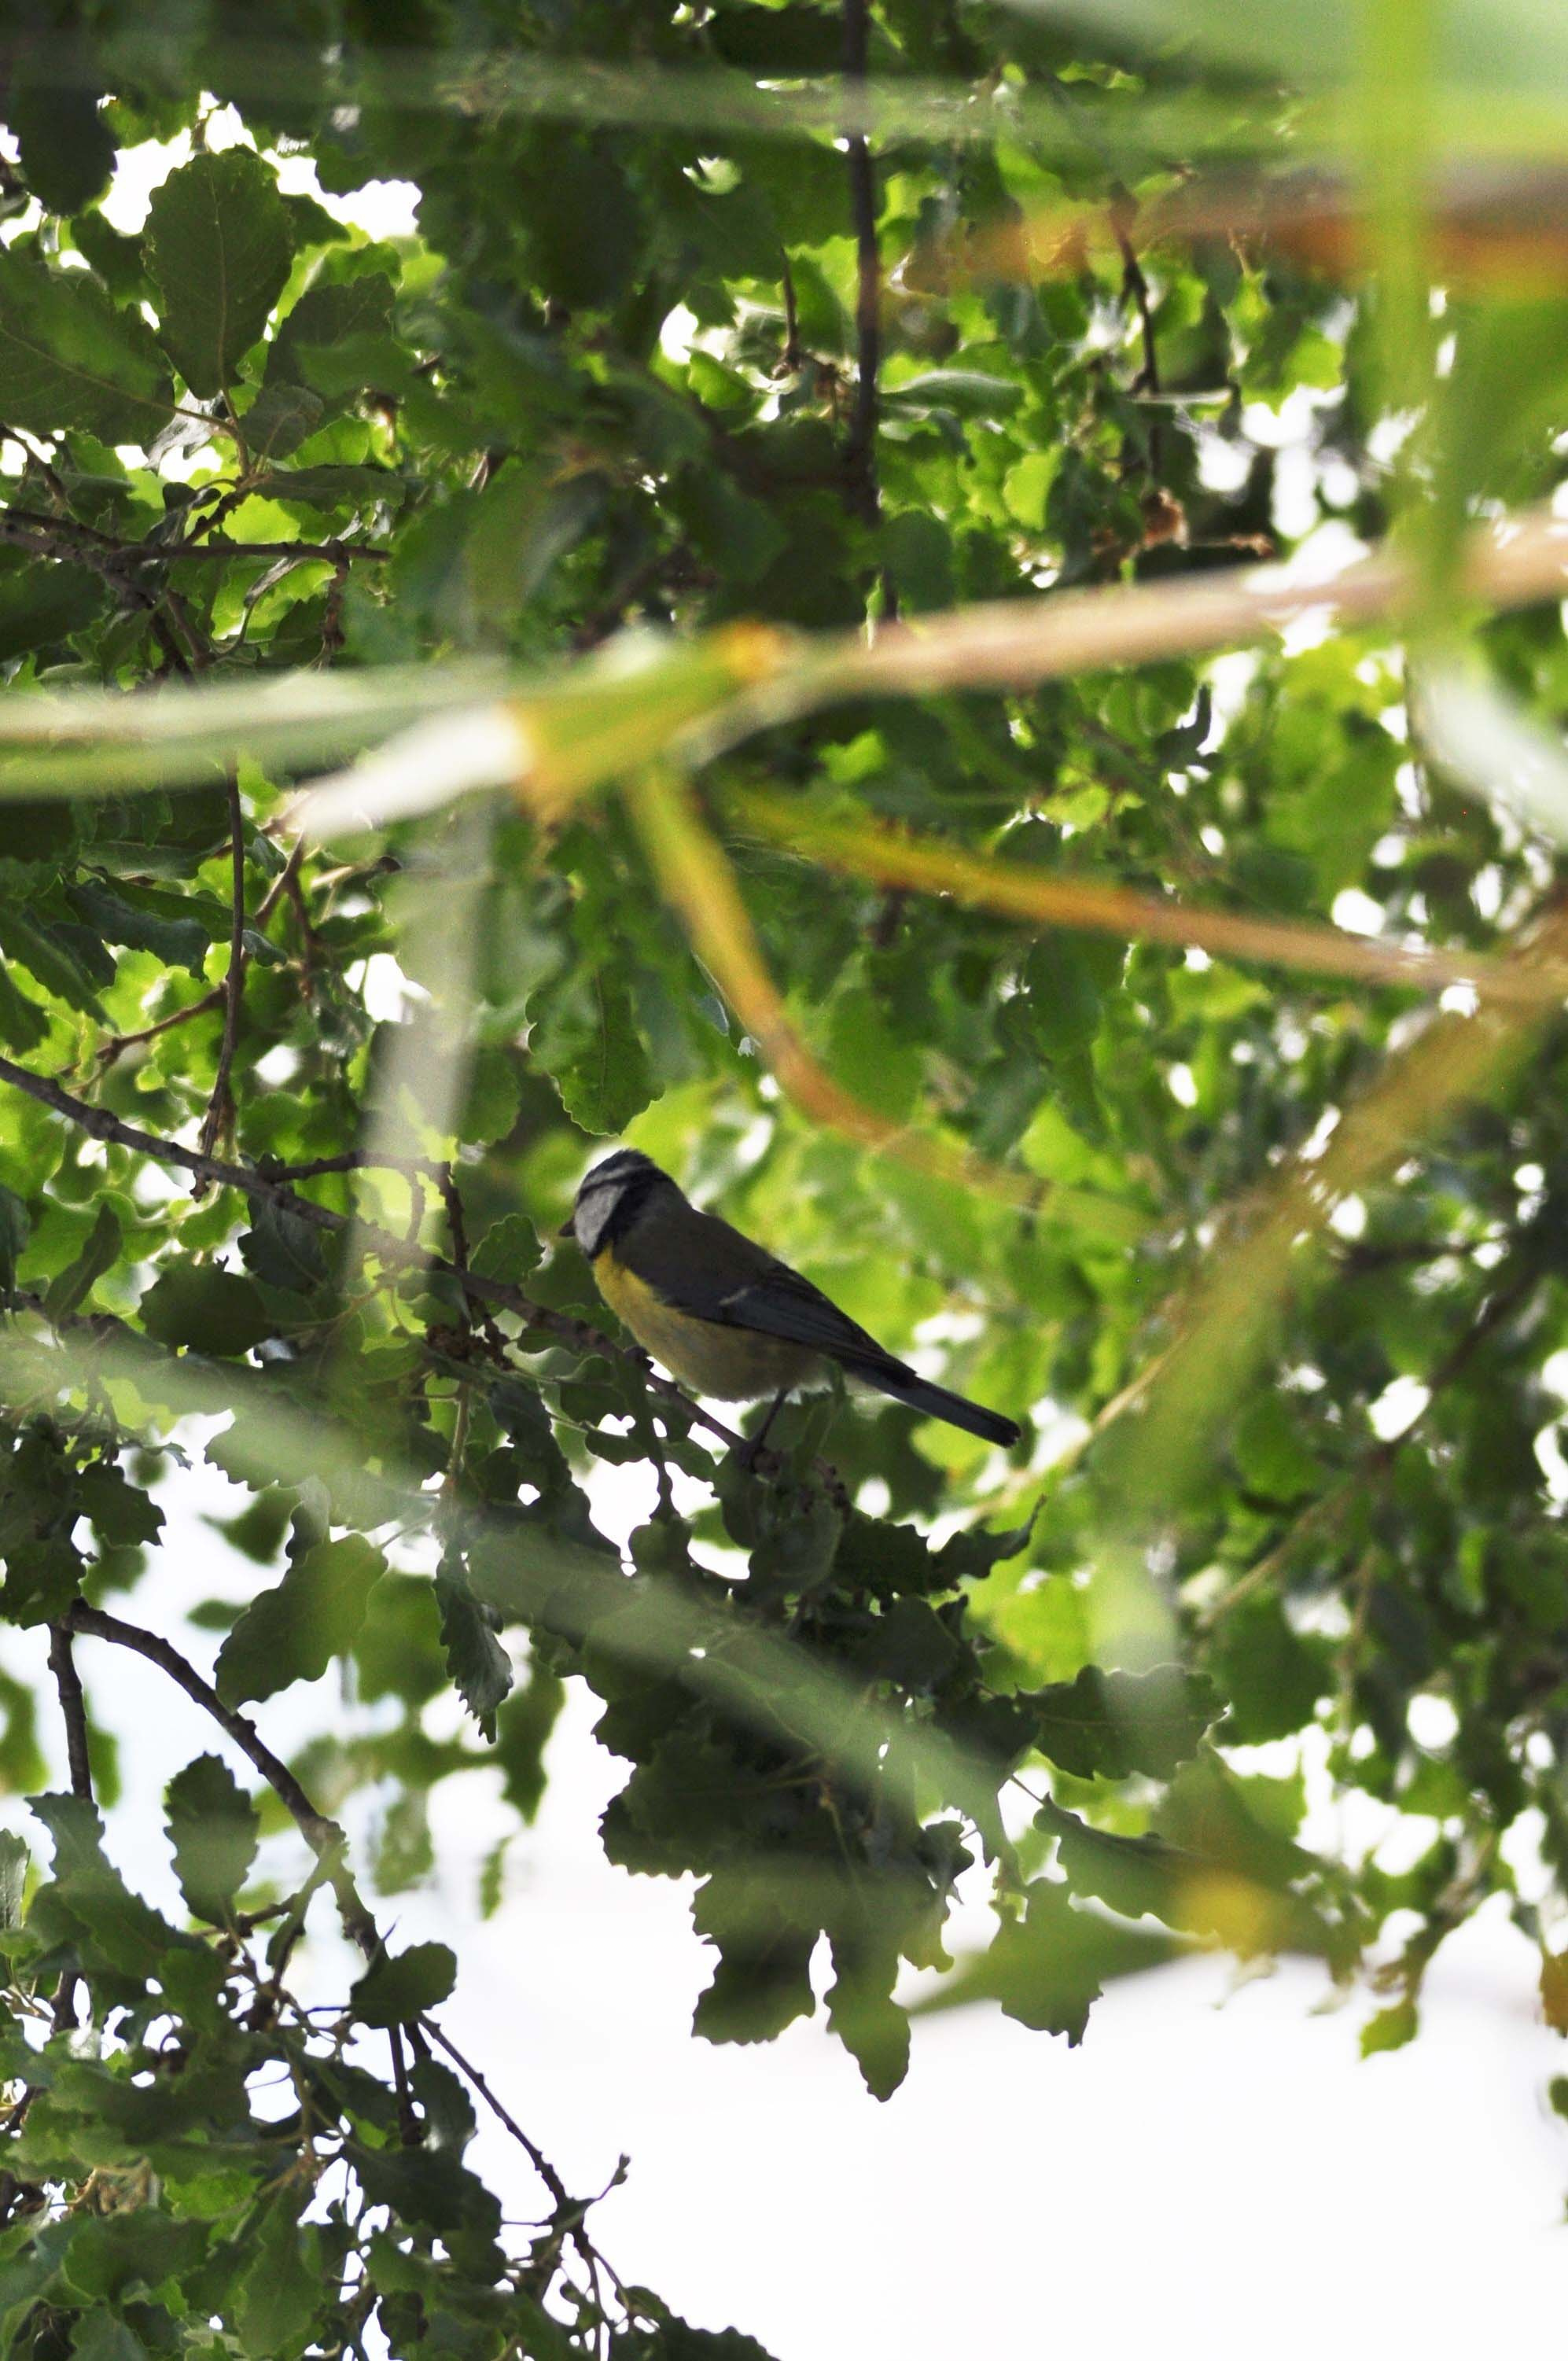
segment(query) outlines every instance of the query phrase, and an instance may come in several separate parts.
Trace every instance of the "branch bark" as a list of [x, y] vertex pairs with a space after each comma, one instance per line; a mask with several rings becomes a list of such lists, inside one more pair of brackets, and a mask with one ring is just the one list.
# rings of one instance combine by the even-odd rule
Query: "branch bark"
[[214, 1085], [201, 1135], [201, 1150], [211, 1155], [232, 1113], [230, 1076], [242, 1011], [246, 961], [245, 933], [246, 921], [244, 813], [236, 770], [231, 765], [225, 778], [231, 832], [231, 910], [230, 958], [224, 986], [225, 1017]]
[[[49, 1661], [60, 1700], [65, 1732], [71, 1793], [90, 1804], [93, 1799], [85, 1703], [81, 1680], [73, 1657], [71, 1631], [66, 1622], [57, 1622], [49, 1625]], [[77, 1974], [69, 1971], [61, 1976], [53, 2004], [53, 2022], [56, 2031], [67, 2031], [76, 2026]]]
[[286, 1763], [271, 1751], [248, 1718], [225, 1702], [216, 1690], [170, 1642], [157, 1634], [78, 1599], [59, 1629], [96, 1637], [138, 1654], [155, 1664], [223, 1729], [279, 1796], [326, 1872], [345, 1932], [368, 1960], [380, 1950], [380, 1936], [346, 1865], [346, 1837], [341, 1826], [319, 1811]]
[[[882, 287], [874, 167], [866, 136], [857, 131], [845, 141], [851, 214], [857, 254], [857, 371], [854, 405], [844, 455], [850, 499], [856, 512], [871, 526], [880, 518], [880, 494], [876, 466], [876, 436], [879, 411]], [[860, 89], [867, 78], [869, 35], [869, 0], [843, 0], [843, 77], [847, 87]]]

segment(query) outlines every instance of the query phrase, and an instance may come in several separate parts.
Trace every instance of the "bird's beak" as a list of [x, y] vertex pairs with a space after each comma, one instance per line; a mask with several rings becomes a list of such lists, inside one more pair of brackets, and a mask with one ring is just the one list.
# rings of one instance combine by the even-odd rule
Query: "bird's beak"
[[555, 1234], [558, 1238], [565, 1239], [575, 1235], [575, 1226], [574, 1220], [570, 1215]]

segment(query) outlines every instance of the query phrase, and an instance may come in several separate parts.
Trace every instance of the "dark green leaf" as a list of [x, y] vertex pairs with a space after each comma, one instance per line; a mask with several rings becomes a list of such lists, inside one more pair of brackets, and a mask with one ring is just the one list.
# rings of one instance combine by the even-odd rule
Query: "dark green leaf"
[[257, 1850], [259, 1823], [255, 1808], [222, 1760], [207, 1753], [186, 1766], [170, 1784], [166, 1794], [167, 1825], [181, 1890], [193, 1915], [218, 1925], [225, 1922], [231, 1903], [250, 1872]]
[[453, 1952], [445, 1945], [425, 1942], [378, 1960], [352, 1986], [351, 2007], [360, 2021], [369, 2026], [385, 2026], [409, 2023], [449, 1997], [455, 1981], [456, 1964]]
[[1125, 1778], [1135, 1773], [1163, 1779], [1195, 1751], [1222, 1709], [1211, 1683], [1203, 1676], [1170, 1665], [1138, 1675], [1087, 1666], [1069, 1684], [1057, 1684], [1020, 1698], [1036, 1747], [1050, 1760], [1078, 1777]]
[[510, 1655], [496, 1635], [491, 1611], [477, 1604], [468, 1594], [465, 1583], [443, 1572], [436, 1579], [436, 1593], [441, 1610], [441, 1638], [445, 1652], [447, 1674], [486, 1738], [493, 1741], [496, 1735], [496, 1711], [512, 1688], [514, 1675]]
[[225, 1700], [236, 1702], [266, 1697], [301, 1679], [319, 1680], [334, 1656], [347, 1653], [363, 1622], [370, 1590], [385, 1571], [384, 1555], [356, 1533], [306, 1549], [291, 1565], [280, 1584], [255, 1598], [225, 1641], [216, 1666], [216, 1683]]
[[30, 1233], [31, 1222], [26, 1204], [10, 1190], [0, 1183], [0, 1290], [8, 1290], [15, 1285], [16, 1263]]
[[151, 266], [159, 289], [160, 334], [165, 347], [192, 391], [204, 398], [218, 394], [232, 382], [242, 356], [258, 340], [289, 274], [292, 256], [289, 220], [270, 168], [250, 150], [236, 145], [218, 154], [200, 154], [164, 181], [152, 198], [148, 232]]
[[148, 1334], [163, 1345], [216, 1356], [243, 1356], [273, 1329], [273, 1321], [251, 1280], [212, 1265], [187, 1259], [168, 1263], [140, 1301], [139, 1315]]
[[137, 313], [118, 311], [86, 273], [56, 274], [9, 253], [0, 255], [0, 417], [48, 437], [74, 427], [109, 442], [151, 442], [169, 417], [172, 406], [165, 368], [152, 334]]
[[115, 1208], [106, 1200], [99, 1204], [92, 1229], [79, 1255], [51, 1280], [43, 1299], [46, 1312], [53, 1320], [65, 1320], [85, 1301], [98, 1280], [116, 1263], [122, 1246], [122, 1228]]

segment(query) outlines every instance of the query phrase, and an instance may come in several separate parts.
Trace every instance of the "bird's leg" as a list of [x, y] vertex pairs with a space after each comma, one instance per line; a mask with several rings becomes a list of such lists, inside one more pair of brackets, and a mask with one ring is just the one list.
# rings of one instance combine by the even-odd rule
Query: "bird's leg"
[[749, 1471], [754, 1469], [758, 1459], [766, 1444], [767, 1438], [778, 1411], [786, 1399], [789, 1389], [785, 1387], [778, 1391], [770, 1406], [760, 1428], [742, 1446], [740, 1456], [741, 1465]]

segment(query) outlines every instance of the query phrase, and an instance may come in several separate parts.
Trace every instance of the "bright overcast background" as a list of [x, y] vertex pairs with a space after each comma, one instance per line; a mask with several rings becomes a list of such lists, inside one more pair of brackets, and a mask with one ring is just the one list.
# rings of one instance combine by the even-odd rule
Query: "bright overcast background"
[[[595, 2215], [595, 2235], [624, 2279], [651, 2282], [696, 2325], [746, 2329], [783, 2361], [932, 2361], [959, 2352], [1212, 2356], [1245, 2338], [1271, 2356], [1528, 2350], [1560, 2320], [1568, 2247], [1561, 2224], [1568, 2149], [1544, 2087], [1568, 2056], [1536, 2020], [1533, 1952], [1492, 1905], [1438, 1956], [1413, 2046], [1362, 2063], [1356, 2042], [1366, 1998], [1334, 2009], [1320, 1970], [1297, 1965], [1240, 1983], [1227, 1961], [1205, 1959], [1110, 1991], [1079, 2050], [1007, 2022], [989, 2003], [917, 2022], [908, 2082], [879, 2107], [817, 2017], [764, 2047], [716, 2048], [690, 2038], [690, 2008], [707, 1974], [681, 1883], [629, 1877], [602, 1860], [596, 1821], [625, 1771], [591, 1741], [592, 1702], [578, 1688], [549, 1752], [550, 1786], [538, 1825], [513, 1845], [503, 1905], [484, 1924], [474, 1906], [480, 1864], [506, 1824], [497, 1783], [469, 1775], [435, 1790], [436, 1886], [383, 1907], [400, 1938], [455, 1941], [460, 1982], [442, 2019], [579, 2195], [597, 2193], [628, 2152], [629, 2177]], [[134, 1883], [178, 1909], [159, 1811], [165, 1779], [215, 1734], [152, 1667], [82, 1644], [95, 1710], [120, 1737], [126, 1794], [110, 1819], [110, 1850]], [[206, 1521], [242, 1504], [201, 1461], [166, 1490], [157, 1621], [215, 1591], [243, 1598], [259, 1579]], [[134, 150], [104, 212], [124, 231], [139, 228], [150, 191], [188, 152], [185, 144]], [[477, 2162], [517, 2218], [544, 2207], [521, 2153], [487, 2122]], [[417, 191], [382, 183], [329, 204], [378, 236], [411, 232]], [[619, 1535], [638, 1513], [623, 1477], [603, 1470], [595, 1486], [604, 1530]], [[293, 1719], [288, 1696], [259, 1709], [265, 1734], [283, 1749], [307, 1732], [313, 1697]], [[318, 1998], [342, 1993], [352, 1964], [324, 1938], [313, 1961]], [[41, 1646], [35, 1651], [46, 1742], [56, 1741]], [[1363, 1843], [1377, 1832], [1327, 1824], [1316, 1835]], [[284, 163], [286, 187], [314, 188], [308, 163]]]

